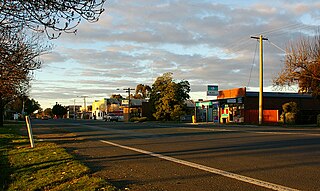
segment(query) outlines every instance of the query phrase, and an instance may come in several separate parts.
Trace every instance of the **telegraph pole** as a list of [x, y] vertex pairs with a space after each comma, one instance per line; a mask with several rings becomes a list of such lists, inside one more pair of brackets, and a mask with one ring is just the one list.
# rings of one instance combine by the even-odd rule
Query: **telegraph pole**
[[89, 96], [76, 96], [84, 99], [84, 106], [83, 119], [85, 118], [86, 110], [87, 112], [86, 103], [86, 98]]
[[74, 100], [74, 105], [73, 110], [74, 114], [73, 117], [74, 121], [76, 118], [76, 113], [75, 102], [75, 98]]
[[128, 97], [129, 95], [128, 100], [128, 117], [129, 115], [128, 119], [129, 118], [128, 120], [130, 120], [130, 108], [131, 102], [130, 97], [131, 93], [129, 92], [132, 90], [136, 90], [133, 88], [126, 88], [122, 90], [126, 90], [127, 93], [128, 91]]
[[260, 57], [260, 75], [259, 79], [260, 83], [259, 100], [259, 125], [261, 125], [263, 121], [263, 40], [267, 40], [269, 39], [265, 38], [261, 35], [259, 37], [255, 36], [251, 36], [251, 38], [259, 40], [260, 45], [260, 49], [259, 53]]

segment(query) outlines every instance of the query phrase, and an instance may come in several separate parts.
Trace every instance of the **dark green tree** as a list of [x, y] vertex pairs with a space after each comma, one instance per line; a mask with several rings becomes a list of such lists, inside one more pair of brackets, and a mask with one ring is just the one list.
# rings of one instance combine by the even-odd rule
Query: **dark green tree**
[[60, 105], [62, 104], [55, 103], [57, 104], [53, 106], [52, 110], [52, 114], [58, 116], [60, 118], [64, 117], [62, 116], [66, 114], [67, 114], [67, 109], [64, 107]]
[[17, 112], [17, 113], [21, 113], [23, 111], [25, 115], [30, 115], [41, 108], [39, 103], [37, 101], [26, 96], [20, 96], [22, 97], [18, 97], [10, 102], [6, 107], [6, 108]]
[[158, 120], [179, 120], [181, 115], [185, 114], [186, 104], [185, 106], [185, 102], [188, 98], [189, 100], [190, 85], [188, 81], [182, 81], [178, 83], [174, 82], [172, 77], [173, 73], [166, 73], [159, 77], [158, 77], [152, 86], [152, 90], [150, 96], [150, 101], [154, 107], [154, 111], [153, 116]]
[[24, 110], [26, 115], [30, 115], [34, 113], [36, 111], [40, 109], [41, 107], [39, 103], [33, 99], [30, 100], [29, 97], [24, 103]]

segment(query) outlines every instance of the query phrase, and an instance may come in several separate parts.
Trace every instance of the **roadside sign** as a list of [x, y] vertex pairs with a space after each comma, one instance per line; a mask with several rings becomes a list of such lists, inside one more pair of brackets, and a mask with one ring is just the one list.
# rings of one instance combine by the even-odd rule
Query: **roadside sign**
[[218, 96], [218, 92], [219, 94], [218, 90], [218, 86], [216, 85], [208, 85], [207, 90], [207, 96]]
[[129, 100], [122, 100], [122, 105], [129, 105]]

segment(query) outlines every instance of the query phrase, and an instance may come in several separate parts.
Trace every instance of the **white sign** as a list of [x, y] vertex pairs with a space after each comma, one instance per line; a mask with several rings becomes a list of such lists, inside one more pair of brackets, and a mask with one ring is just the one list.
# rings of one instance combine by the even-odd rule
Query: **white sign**
[[128, 105], [129, 104], [129, 100], [122, 100], [122, 105]]
[[228, 98], [227, 103], [237, 103], [237, 99], [229, 99]]
[[218, 91], [218, 86], [216, 85], [208, 85], [207, 92], [207, 96], [218, 96], [219, 92]]

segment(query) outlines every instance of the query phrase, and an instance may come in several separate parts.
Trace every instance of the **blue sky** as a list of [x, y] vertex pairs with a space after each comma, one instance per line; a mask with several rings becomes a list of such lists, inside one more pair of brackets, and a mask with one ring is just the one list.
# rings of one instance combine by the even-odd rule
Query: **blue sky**
[[264, 86], [266, 90], [271, 90], [272, 80], [280, 71], [283, 64], [284, 52], [280, 49], [285, 49], [289, 42], [293, 42], [304, 36], [314, 35], [320, 23], [320, 2], [308, 0], [278, 0], [260, 1], [248, 0], [244, 1], [182, 0], [155, 0], [151, 1], [141, 0], [108, 0], [105, 6], [106, 11], [102, 14], [98, 23], [88, 23], [84, 21], [79, 25], [77, 35], [69, 34], [63, 34], [59, 39], [49, 41], [55, 45], [51, 53], [41, 57], [43, 64], [42, 68], [35, 73], [35, 79], [32, 83], [30, 96], [38, 101], [43, 108], [51, 107], [57, 102], [63, 105], [71, 105], [75, 99], [77, 104], [83, 104], [82, 96], [88, 96], [87, 100], [89, 104], [93, 101], [107, 97], [115, 93], [126, 95], [125, 91], [117, 91], [117, 89], [132, 88], [141, 83], [151, 85], [157, 77], [166, 72], [172, 72], [175, 79], [180, 80], [188, 80], [191, 85], [191, 96], [195, 99], [201, 98], [206, 99], [205, 93], [207, 86], [212, 84], [219, 85], [219, 89], [225, 89], [243, 87], [254, 90], [258, 87], [258, 52], [256, 52], [257, 41], [250, 38], [251, 35], [257, 35], [261, 34], [270, 40], [264, 42]]

